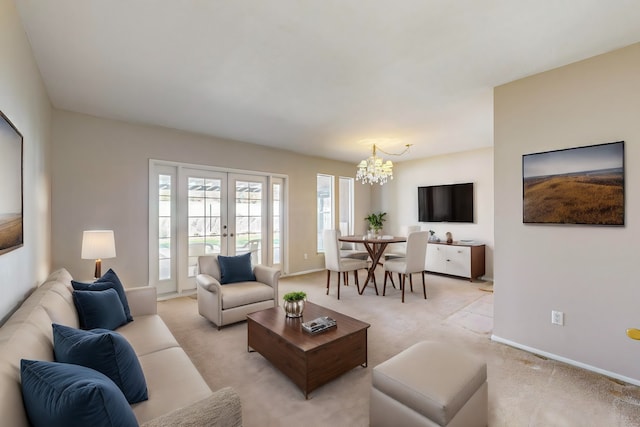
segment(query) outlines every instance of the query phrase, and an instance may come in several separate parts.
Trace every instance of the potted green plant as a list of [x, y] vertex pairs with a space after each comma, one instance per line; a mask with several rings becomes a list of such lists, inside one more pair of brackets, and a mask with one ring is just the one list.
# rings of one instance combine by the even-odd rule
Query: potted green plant
[[370, 229], [374, 231], [377, 234], [381, 230], [383, 226], [383, 222], [386, 221], [385, 215], [388, 213], [384, 212], [379, 212], [377, 213], [372, 213], [368, 215], [365, 219], [369, 222]]
[[287, 293], [283, 296], [284, 304], [284, 309], [287, 317], [296, 318], [302, 316], [304, 308], [304, 303], [307, 296], [305, 292], [299, 291], [296, 291]]

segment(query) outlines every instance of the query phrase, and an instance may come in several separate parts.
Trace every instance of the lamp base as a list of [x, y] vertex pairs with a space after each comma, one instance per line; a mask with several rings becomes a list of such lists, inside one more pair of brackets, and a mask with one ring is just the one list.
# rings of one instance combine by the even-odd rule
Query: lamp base
[[95, 264], [94, 278], [95, 277], [97, 279], [101, 277], [101, 259], [96, 259]]

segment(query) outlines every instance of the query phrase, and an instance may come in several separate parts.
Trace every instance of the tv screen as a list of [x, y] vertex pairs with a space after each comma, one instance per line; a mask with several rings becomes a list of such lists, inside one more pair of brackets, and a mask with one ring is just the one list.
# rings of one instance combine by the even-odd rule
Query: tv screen
[[445, 185], [418, 187], [418, 222], [453, 222], [474, 223], [473, 183], [459, 184]]

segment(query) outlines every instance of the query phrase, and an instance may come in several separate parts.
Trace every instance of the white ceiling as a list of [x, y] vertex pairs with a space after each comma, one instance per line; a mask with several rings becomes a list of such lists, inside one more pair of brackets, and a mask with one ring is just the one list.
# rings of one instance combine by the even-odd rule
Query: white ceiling
[[368, 154], [371, 141], [380, 138], [385, 151], [401, 151], [405, 144], [414, 144], [409, 153], [397, 161], [493, 145], [492, 87], [640, 41], [640, 2], [633, 0], [188, 0], [15, 0], [52, 102], [58, 108], [127, 121], [159, 125], [337, 159], [357, 162]]

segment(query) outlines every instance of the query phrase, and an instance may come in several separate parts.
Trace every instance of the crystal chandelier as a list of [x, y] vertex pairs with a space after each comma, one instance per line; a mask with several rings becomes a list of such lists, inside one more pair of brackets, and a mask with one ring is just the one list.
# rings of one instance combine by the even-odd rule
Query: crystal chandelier
[[389, 160], [383, 163], [383, 159], [376, 156], [376, 146], [374, 143], [372, 151], [372, 156], [365, 160], [363, 160], [358, 164], [358, 168], [356, 176], [356, 180], [362, 180], [363, 185], [368, 182], [372, 185], [379, 182], [381, 186], [389, 179], [393, 179], [393, 163]]
[[[369, 183], [372, 185], [375, 183], [382, 185], [386, 183], [388, 179], [393, 179], [393, 163], [389, 160], [385, 161], [376, 155], [377, 148], [375, 144], [373, 144], [372, 151], [372, 156], [360, 162], [357, 166], [356, 180], [361, 180], [363, 184]], [[405, 149], [402, 153], [396, 154], [387, 153], [380, 149], [383, 153], [391, 155], [403, 155], [409, 148], [411, 144], [407, 144]]]

